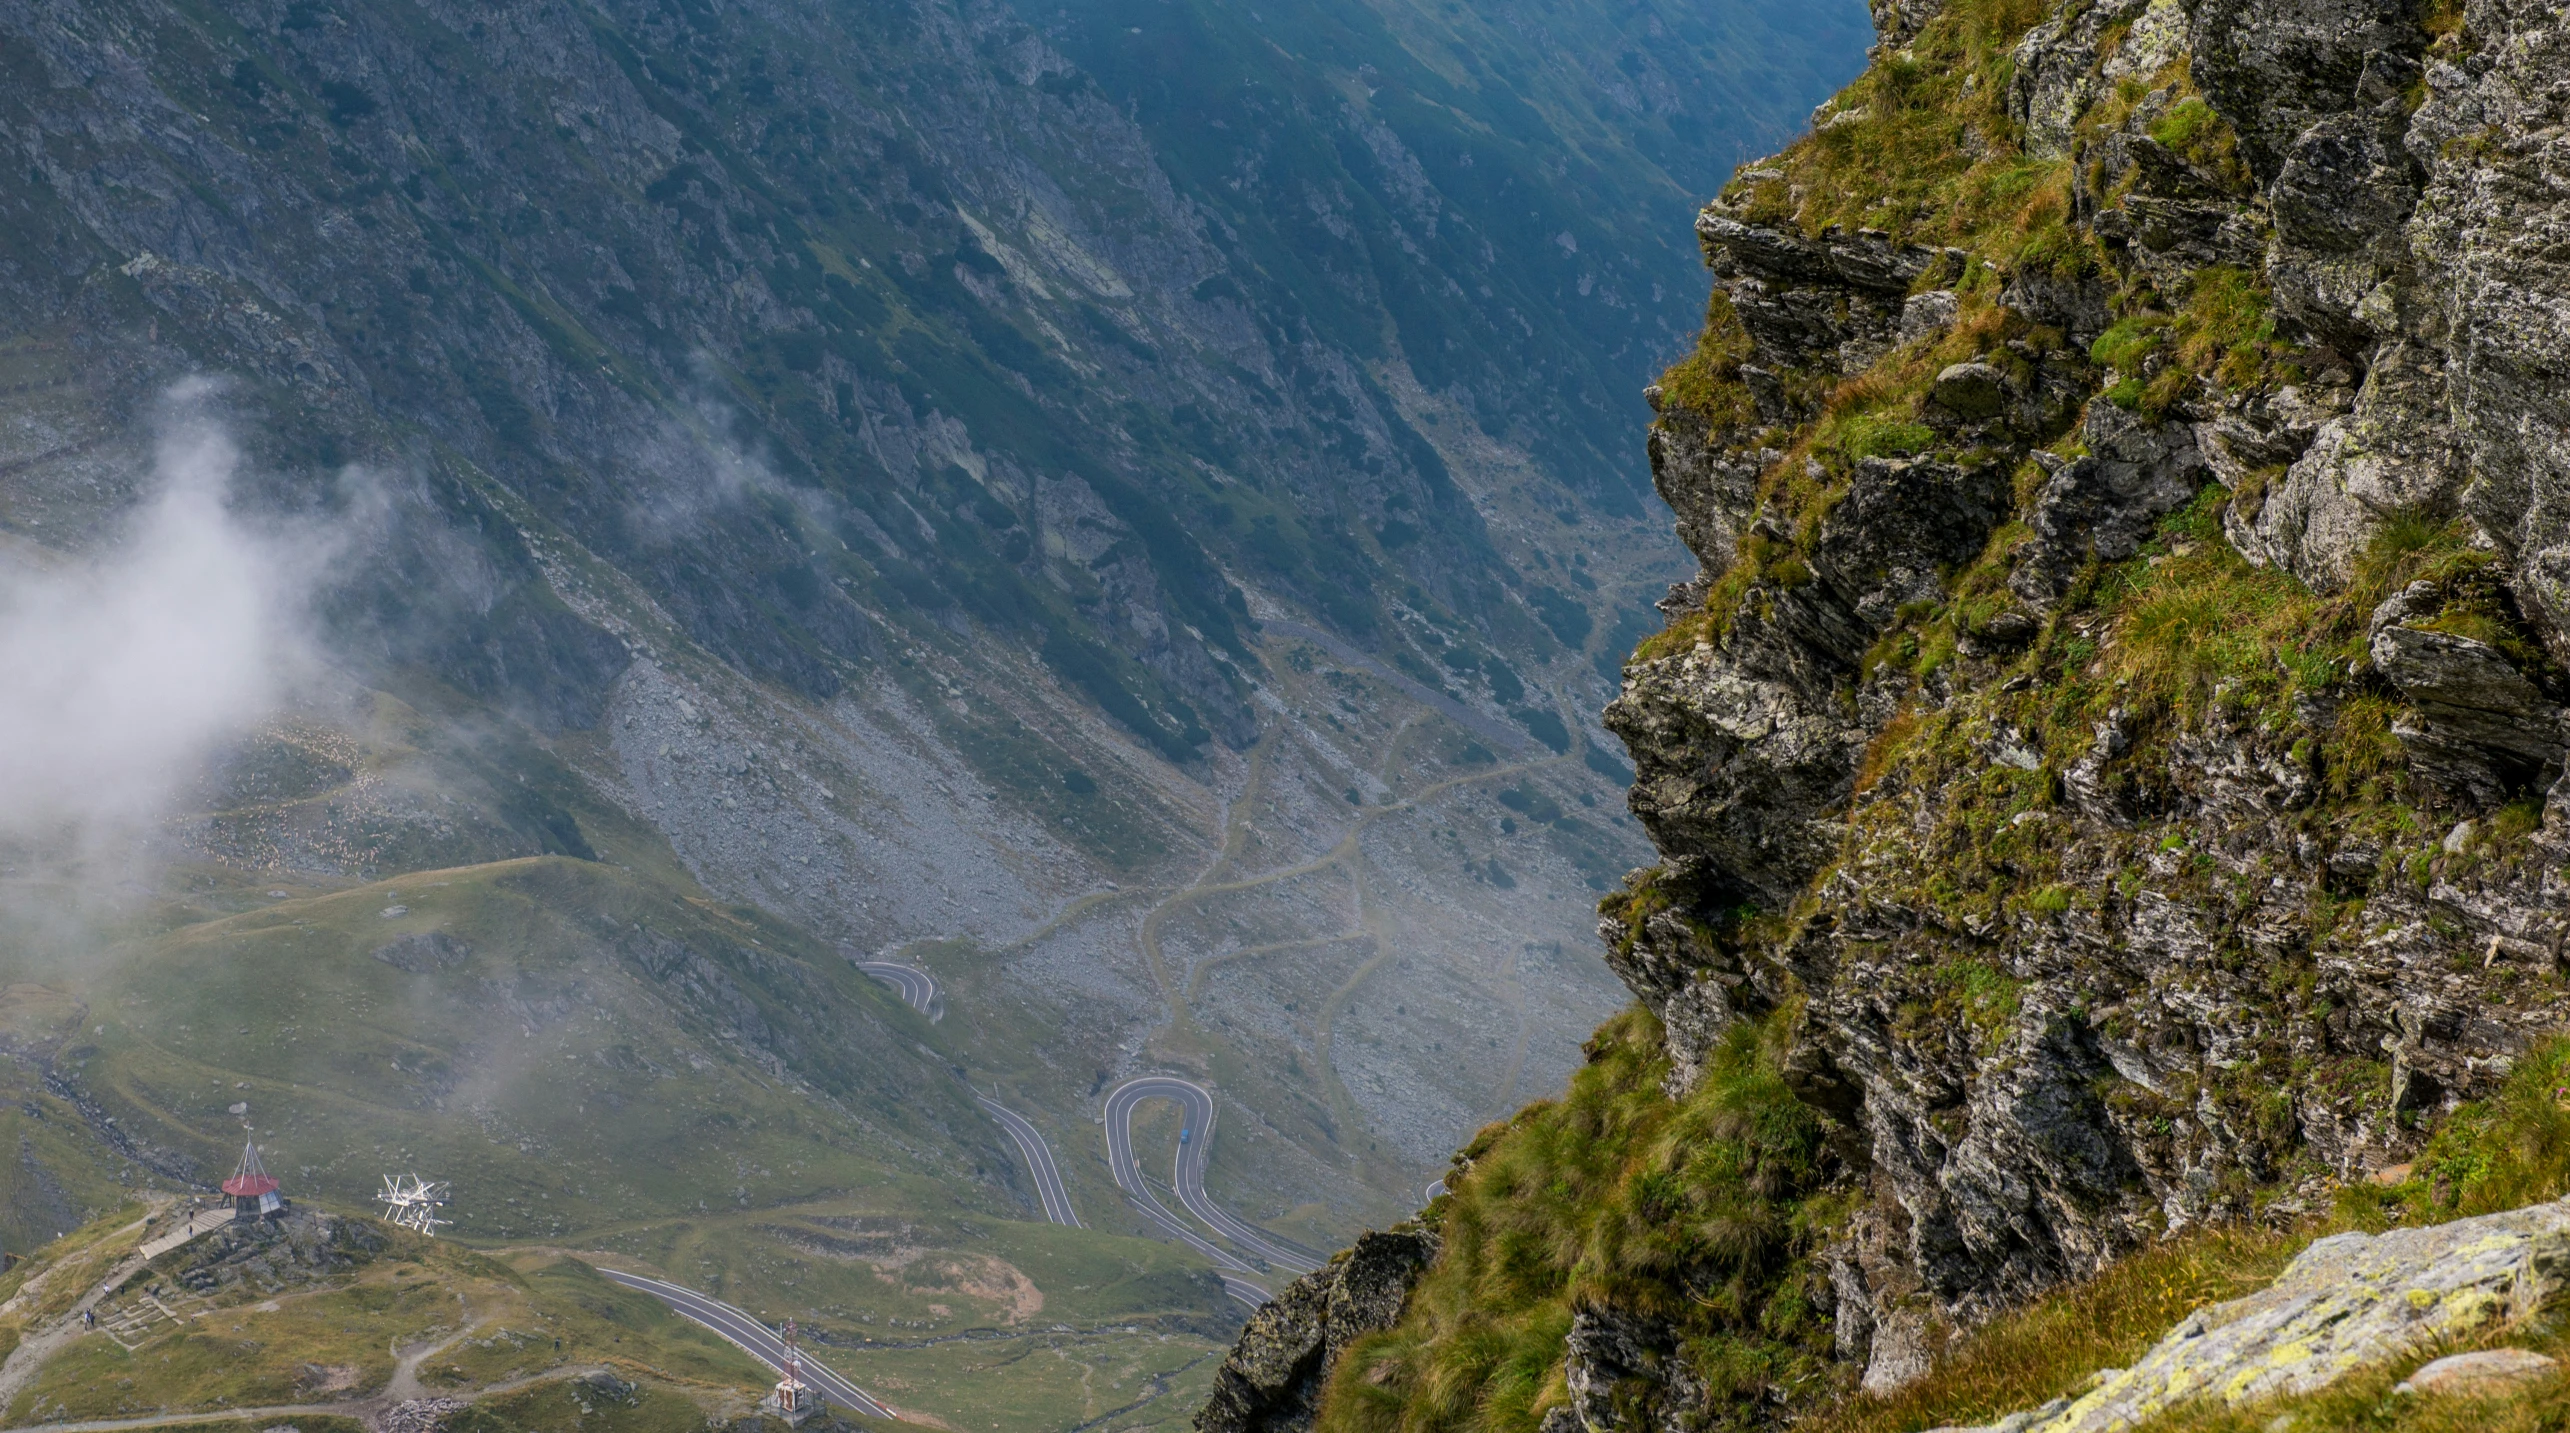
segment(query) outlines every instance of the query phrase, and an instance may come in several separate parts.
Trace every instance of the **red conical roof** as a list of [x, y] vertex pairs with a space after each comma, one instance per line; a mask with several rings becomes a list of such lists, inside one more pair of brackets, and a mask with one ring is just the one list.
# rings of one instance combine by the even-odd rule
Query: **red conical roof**
[[275, 1192], [280, 1188], [279, 1181], [266, 1172], [254, 1142], [245, 1136], [245, 1146], [238, 1166], [233, 1176], [222, 1183], [221, 1188], [226, 1195], [238, 1198], [255, 1198]]

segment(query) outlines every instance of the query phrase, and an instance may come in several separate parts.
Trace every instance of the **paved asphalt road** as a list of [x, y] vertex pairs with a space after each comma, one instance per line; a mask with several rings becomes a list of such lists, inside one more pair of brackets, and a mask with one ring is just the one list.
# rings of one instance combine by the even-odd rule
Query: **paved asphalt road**
[[[1322, 1256], [1230, 1217], [1209, 1199], [1202, 1185], [1214, 1107], [1210, 1093], [1188, 1081], [1149, 1076], [1120, 1086], [1109, 1098], [1109, 1159], [1118, 1184], [1154, 1224], [1215, 1262], [1227, 1295], [1254, 1308], [1271, 1300], [1270, 1290], [1243, 1276], [1254, 1267], [1196, 1233], [1158, 1201], [1145, 1182], [1131, 1153], [1129, 1123], [1133, 1106], [1148, 1098], [1172, 1098], [1182, 1103], [1192, 1134], [1178, 1154], [1175, 1188], [1183, 1205], [1212, 1229], [1275, 1266], [1298, 1274], [1318, 1266]], [[1007, 1132], [1029, 1167], [1048, 1221], [1082, 1228], [1048, 1145], [1031, 1122], [993, 1100], [977, 1095], [977, 1103]], [[917, 966], [885, 961], [855, 961], [858, 970], [896, 990], [913, 1010], [934, 1019], [940, 992], [933, 976]]]
[[896, 990], [907, 1005], [922, 1015], [935, 1019], [934, 1009], [939, 993], [937, 983], [927, 971], [918, 967], [899, 963], [858, 961], [854, 962], [863, 973]]
[[[677, 1313], [708, 1328], [777, 1371], [783, 1372], [786, 1351], [780, 1337], [756, 1318], [724, 1302], [671, 1283], [601, 1267], [599, 1272], [610, 1281], [657, 1297]], [[804, 1381], [829, 1403], [876, 1418], [891, 1419], [897, 1417], [891, 1409], [816, 1360], [807, 1357], [801, 1361]]]
[[1084, 1228], [1074, 1211], [1062, 1178], [1046, 1143], [1037, 1129], [1023, 1117], [990, 1099], [976, 1095], [977, 1102], [1012, 1138], [1031, 1171], [1047, 1219], [1056, 1224]]
[[[1056, 1224], [1083, 1228], [1069, 1200], [1066, 1185], [1040, 1132], [1027, 1120], [990, 1099], [976, 1095], [977, 1102], [1009, 1134], [1031, 1171], [1047, 1220]], [[854, 962], [863, 973], [894, 989], [913, 1010], [933, 1019], [940, 992], [932, 974], [918, 967], [897, 962]]]
[[1263, 1286], [1227, 1272], [1220, 1272], [1219, 1276], [1227, 1295], [1254, 1310], [1272, 1302], [1274, 1296]]
[[[1167, 1076], [1142, 1076], [1117, 1087], [1108, 1097], [1105, 1113], [1110, 1166], [1117, 1183], [1165, 1228], [1182, 1229], [1149, 1192], [1132, 1149], [1130, 1122], [1141, 1101], [1157, 1098], [1171, 1099], [1180, 1104], [1187, 1134], [1177, 1149], [1172, 1185], [1183, 1205], [1217, 1233], [1288, 1273], [1302, 1274], [1320, 1266], [1322, 1256], [1235, 1218], [1211, 1201], [1203, 1186], [1216, 1114], [1212, 1093], [1189, 1081]], [[1187, 1231], [1180, 1236], [1201, 1250], [1210, 1247]], [[1238, 1264], [1218, 1259], [1229, 1268]]]

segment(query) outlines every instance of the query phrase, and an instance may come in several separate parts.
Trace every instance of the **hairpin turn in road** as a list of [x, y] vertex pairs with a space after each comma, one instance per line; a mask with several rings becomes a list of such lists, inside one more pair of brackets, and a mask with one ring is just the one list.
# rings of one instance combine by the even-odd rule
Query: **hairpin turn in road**
[[1046, 1143], [1037, 1129], [1028, 1120], [987, 1097], [976, 1095], [977, 1102], [1009, 1135], [1029, 1167], [1046, 1217], [1051, 1223], [1073, 1227], [1084, 1227], [1073, 1210], [1064, 1181]]
[[1166, 1098], [1179, 1104], [1184, 1122], [1170, 1183], [1182, 1205], [1216, 1235], [1229, 1240], [1265, 1264], [1298, 1276], [1319, 1267], [1324, 1256], [1236, 1218], [1213, 1202], [1203, 1187], [1217, 1110], [1211, 1092], [1193, 1082], [1171, 1076], [1142, 1076], [1119, 1085], [1108, 1097], [1104, 1112], [1110, 1169], [1117, 1184], [1153, 1222], [1229, 1271], [1251, 1272], [1252, 1266], [1196, 1234], [1159, 1202], [1145, 1180], [1133, 1150], [1131, 1123], [1141, 1102]]
[[[1297, 1275], [1318, 1267], [1324, 1256], [1230, 1215], [1211, 1200], [1203, 1186], [1215, 1110], [1212, 1093], [1190, 1081], [1164, 1076], [1145, 1076], [1122, 1085], [1109, 1096], [1107, 1118], [1110, 1167], [1117, 1183], [1147, 1218], [1171, 1236], [1215, 1262], [1227, 1296], [1255, 1308], [1271, 1300], [1271, 1291], [1246, 1276], [1269, 1266]], [[1166, 1208], [1151, 1191], [1131, 1151], [1130, 1121], [1135, 1107], [1154, 1097], [1179, 1102], [1190, 1133], [1178, 1150], [1172, 1185], [1182, 1205], [1217, 1236], [1247, 1251], [1254, 1264], [1202, 1236]], [[1070, 1201], [1066, 1184], [1046, 1141], [1031, 1121], [977, 1092], [976, 1102], [1008, 1134], [1030, 1171], [1045, 1216], [1051, 1223], [1084, 1228]], [[889, 961], [852, 961], [861, 972], [895, 990], [912, 1010], [933, 1020], [939, 1012], [939, 987], [932, 974], [917, 966]]]
[[872, 961], [855, 961], [855, 965], [864, 974], [894, 989], [913, 1010], [933, 1021], [939, 1017], [935, 1009], [939, 993], [937, 982], [930, 973], [920, 967], [892, 962]]

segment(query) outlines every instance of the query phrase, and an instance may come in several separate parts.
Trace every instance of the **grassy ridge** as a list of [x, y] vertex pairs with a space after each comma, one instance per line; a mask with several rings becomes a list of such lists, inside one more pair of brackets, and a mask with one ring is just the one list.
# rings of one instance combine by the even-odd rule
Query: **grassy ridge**
[[987, 1146], [987, 1128], [952, 1077], [916, 1047], [918, 1022], [880, 987], [775, 923], [663, 892], [596, 864], [543, 858], [403, 877], [196, 925], [124, 949], [81, 991], [93, 1028], [59, 1058], [131, 1133], [190, 1156], [203, 1171], [230, 1164], [241, 1123], [226, 1110], [245, 1101], [289, 1187], [362, 1206], [385, 1167], [415, 1164], [456, 1181], [458, 1232], [493, 1237], [558, 1234], [715, 1203], [768, 1205], [843, 1190], [898, 1189], [909, 1199], [969, 1199], [986, 1185], [941, 1148]]

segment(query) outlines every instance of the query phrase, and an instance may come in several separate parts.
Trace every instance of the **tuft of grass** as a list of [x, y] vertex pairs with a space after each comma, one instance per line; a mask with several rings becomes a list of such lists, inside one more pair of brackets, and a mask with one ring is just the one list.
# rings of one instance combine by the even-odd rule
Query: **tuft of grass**
[[1958, 999], [1967, 1018], [1987, 1035], [2007, 1029], [2020, 1011], [2022, 982], [1994, 964], [1976, 959], [1961, 959], [1940, 965], [1936, 970], [1937, 981]]
[[2497, 1096], [2458, 1108], [2412, 1164], [2410, 1179], [2389, 1189], [2365, 1185], [2342, 1195], [2340, 1217], [2357, 1227], [2378, 1228], [2390, 1223], [2425, 1223], [2521, 1207], [2570, 1195], [2570, 1040], [2558, 1040], [2539, 1047], [2520, 1060]]
[[2151, 126], [2150, 135], [2154, 141], [2174, 151], [2184, 152], [2220, 122], [2216, 112], [2199, 96], [2189, 96], [2179, 102]]
[[1907, 457], [1926, 452], [1937, 441], [1934, 431], [1923, 424], [1897, 414], [1875, 411], [1852, 415], [1837, 425], [1836, 435], [1839, 452], [1851, 462], [1871, 457]]
[[1330, 1433], [1530, 1433], [1563, 1398], [1562, 1347], [1576, 1308], [1590, 1299], [1668, 1323], [1715, 1410], [1749, 1410], [1829, 1376], [1829, 1324], [1809, 1302], [1809, 1254], [1837, 1211], [1822, 1193], [1822, 1120], [1787, 1090], [1778, 1071], [1791, 1012], [1733, 1027], [1696, 1087], [1680, 1102], [1663, 1093], [1668, 1066], [1658, 1022], [1633, 1009], [1601, 1029], [1566, 1094], [1482, 1131], [1461, 1156], [1440, 1213], [1445, 1248], [1414, 1291], [1400, 1325], [1351, 1345], [1335, 1368], [1318, 1427]]
[[1747, 427], [1757, 419], [1755, 401], [1739, 378], [1739, 366], [1750, 354], [1752, 345], [1725, 292], [1717, 288], [1708, 302], [1706, 321], [1692, 352], [1662, 373], [1660, 384], [1662, 409], [1674, 406], [1692, 414], [1717, 431]]
[[2191, 278], [2186, 302], [2176, 321], [2178, 367], [2194, 373], [2210, 373], [2226, 386], [2243, 390], [2292, 380], [2299, 375], [2292, 366], [2296, 351], [2277, 341], [2270, 295], [2261, 276], [2239, 268], [2213, 266], [2197, 271]]
[[2405, 509], [2380, 520], [2353, 564], [2353, 578], [2348, 595], [2351, 603], [2370, 609], [2416, 580], [2444, 581], [2493, 562], [2492, 555], [2466, 547], [2467, 531], [2461, 519]]
[[2526, 838], [2540, 825], [2543, 806], [2541, 800], [2529, 795], [2508, 802], [2490, 819], [2486, 840], [2491, 847], [2505, 848]]
[[2105, 367], [2127, 371], [2135, 369], [2141, 360], [2159, 348], [2165, 339], [2169, 321], [2165, 315], [2134, 315], [2119, 319], [2091, 344], [2090, 357]]

